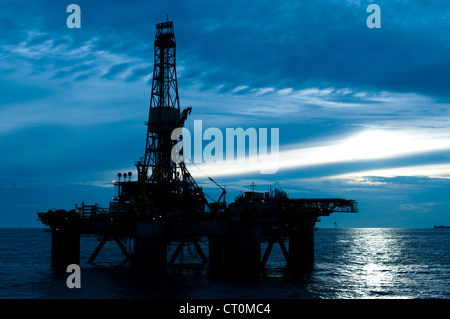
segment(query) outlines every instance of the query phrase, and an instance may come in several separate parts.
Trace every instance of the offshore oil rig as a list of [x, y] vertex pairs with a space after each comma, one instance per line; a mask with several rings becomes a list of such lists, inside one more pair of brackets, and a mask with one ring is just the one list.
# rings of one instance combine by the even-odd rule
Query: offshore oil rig
[[[168, 21], [157, 24], [154, 46], [154, 68], [148, 121], [145, 154], [136, 164], [137, 181], [131, 179], [132, 173], [118, 174], [118, 180], [114, 182], [115, 194], [107, 209], [96, 204], [76, 206], [72, 211], [60, 210], [38, 213], [39, 220], [50, 229], [52, 236], [52, 266], [56, 271], [65, 272], [68, 264], [80, 264], [80, 236], [97, 236], [99, 243], [87, 262], [93, 262], [107, 240], [115, 240], [125, 257], [130, 260], [132, 269], [148, 271], [165, 268], [175, 263], [185, 245], [193, 244], [204, 264], [208, 262], [211, 268], [235, 271], [257, 271], [264, 267], [274, 244], [279, 244], [288, 266], [300, 268], [314, 263], [314, 237], [315, 223], [323, 216], [336, 212], [358, 212], [355, 200], [337, 199], [289, 199], [286, 193], [277, 189], [266, 192], [245, 192], [228, 205], [225, 201], [225, 189], [221, 187], [222, 193], [217, 201], [208, 202], [202, 189], [192, 177], [183, 161], [173, 161], [172, 149], [180, 140], [171, 140], [171, 134], [174, 129], [182, 127], [191, 111], [190, 107], [180, 111], [176, 70], [176, 46], [173, 22]], [[208, 240], [209, 252], [208, 259], [198, 243]], [[123, 242], [130, 239], [135, 243], [127, 249]], [[176, 249], [169, 255], [168, 245], [176, 245]], [[265, 253], [261, 252], [261, 243], [267, 243]], [[178, 156], [183, 156], [181, 148]]]

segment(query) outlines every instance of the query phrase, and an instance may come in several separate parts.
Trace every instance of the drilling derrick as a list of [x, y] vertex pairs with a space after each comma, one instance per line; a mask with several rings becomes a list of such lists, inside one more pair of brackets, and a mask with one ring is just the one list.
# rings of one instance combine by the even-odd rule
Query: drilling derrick
[[171, 132], [178, 126], [180, 117], [180, 111], [177, 82], [175, 53], [176, 47], [174, 31], [172, 22], [158, 23], [155, 40], [153, 82], [150, 103], [149, 117], [147, 124], [147, 136], [145, 154], [142, 173], [147, 175], [151, 168], [151, 173], [150, 180], [160, 183], [164, 183], [173, 181], [177, 179], [176, 170], [176, 165], [171, 159], [171, 150], [176, 141], [171, 141]]
[[[155, 213], [159, 218], [182, 211], [189, 213], [204, 211], [206, 202], [201, 189], [196, 183], [187, 170], [183, 162], [177, 161], [172, 158], [172, 150], [179, 145], [180, 140], [172, 139], [172, 131], [183, 126], [187, 116], [190, 112], [190, 107], [180, 113], [176, 68], [176, 46], [173, 22], [168, 21], [156, 24], [156, 34], [154, 44], [154, 65], [151, 96], [148, 121], [146, 122], [147, 130], [145, 153], [144, 158], [136, 164], [138, 172], [138, 183], [141, 194], [140, 208], [146, 215]], [[182, 150], [177, 150], [174, 154], [179, 160]]]

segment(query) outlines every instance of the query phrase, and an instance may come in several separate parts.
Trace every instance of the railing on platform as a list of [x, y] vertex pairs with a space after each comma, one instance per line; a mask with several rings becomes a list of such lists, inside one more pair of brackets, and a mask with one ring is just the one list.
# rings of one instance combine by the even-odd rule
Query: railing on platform
[[80, 207], [76, 203], [76, 208], [78, 211], [79, 215], [83, 218], [89, 218], [95, 215], [101, 214], [105, 214], [109, 213], [109, 209], [101, 207], [96, 203], [93, 205], [86, 205], [83, 201]]

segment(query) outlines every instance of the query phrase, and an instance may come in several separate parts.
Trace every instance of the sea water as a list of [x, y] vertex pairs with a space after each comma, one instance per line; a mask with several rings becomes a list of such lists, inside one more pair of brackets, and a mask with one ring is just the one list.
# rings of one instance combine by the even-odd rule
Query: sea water
[[[96, 237], [82, 237], [80, 245], [81, 288], [69, 289], [66, 284], [67, 274], [55, 274], [51, 268], [51, 233], [39, 229], [9, 228], [0, 230], [0, 298], [27, 299], [127, 299], [131, 298], [162, 299], [333, 299], [390, 298], [449, 299], [450, 295], [450, 229], [393, 229], [389, 228], [333, 229], [320, 229], [315, 232], [315, 263], [309, 270], [301, 274], [291, 272], [286, 266], [286, 262], [279, 246], [275, 244], [264, 270], [255, 276], [218, 276], [211, 273], [207, 264], [203, 264], [193, 245], [187, 245], [173, 267], [168, 267], [164, 274], [135, 275], [115, 241], [107, 242], [93, 264], [88, 265], [87, 261], [99, 242]], [[207, 256], [207, 240], [200, 245]], [[177, 247], [173, 246], [168, 253], [169, 257]], [[262, 255], [267, 244], [261, 244]], [[126, 244], [132, 250], [132, 242]]]

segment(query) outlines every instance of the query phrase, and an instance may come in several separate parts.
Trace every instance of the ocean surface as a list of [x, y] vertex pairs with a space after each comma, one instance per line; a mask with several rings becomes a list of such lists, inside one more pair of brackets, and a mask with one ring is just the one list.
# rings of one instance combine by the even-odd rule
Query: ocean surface
[[[69, 289], [66, 285], [67, 274], [55, 274], [51, 268], [51, 234], [40, 229], [0, 229], [0, 298], [27, 299], [127, 299], [131, 298], [166, 299], [328, 299], [394, 298], [450, 299], [450, 229], [320, 229], [315, 232], [315, 264], [307, 273], [293, 274], [286, 268], [284, 258], [278, 245], [274, 245], [264, 272], [254, 277], [215, 276], [210, 273], [207, 265], [203, 265], [193, 246], [186, 246], [182, 256], [183, 267], [178, 263], [161, 275], [148, 274], [136, 277], [130, 270], [130, 266], [114, 241], [108, 242], [98, 256], [94, 264], [88, 264], [87, 260], [99, 243], [96, 237], [82, 237], [80, 258], [81, 276], [81, 289]], [[207, 243], [202, 243], [202, 248], [207, 255]], [[172, 246], [169, 255], [176, 249]]]

